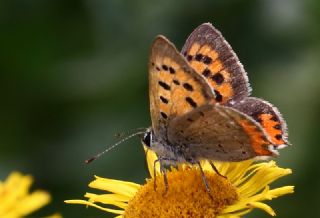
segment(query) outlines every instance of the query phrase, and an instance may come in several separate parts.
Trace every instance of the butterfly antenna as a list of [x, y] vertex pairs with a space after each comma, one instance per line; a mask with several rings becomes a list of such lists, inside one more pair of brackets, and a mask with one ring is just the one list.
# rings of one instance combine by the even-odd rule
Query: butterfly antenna
[[140, 127], [141, 128], [137, 128], [133, 130], [123, 131], [125, 132], [120, 132], [115, 134], [114, 137], [120, 140], [125, 138], [130, 135], [136, 133], [134, 132], [142, 131], [146, 131], [146, 128]]
[[146, 131], [140, 131], [138, 132], [132, 133], [132, 134], [126, 137], [121, 139], [121, 140], [110, 146], [103, 151], [90, 158], [86, 160], [85, 161], [86, 164], [88, 164], [95, 160], [105, 153], [108, 152], [120, 144], [137, 135], [145, 134], [143, 133]]

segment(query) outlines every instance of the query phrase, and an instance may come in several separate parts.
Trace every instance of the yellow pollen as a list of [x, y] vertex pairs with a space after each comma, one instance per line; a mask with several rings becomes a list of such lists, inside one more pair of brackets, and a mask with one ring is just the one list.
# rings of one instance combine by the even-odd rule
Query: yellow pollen
[[167, 173], [169, 187], [167, 193], [165, 193], [165, 187], [163, 177], [163, 175], [158, 175], [156, 182], [157, 187], [154, 191], [154, 178], [147, 181], [147, 183], [141, 187], [133, 198], [128, 203], [124, 216], [125, 218], [154, 217], [164, 218], [177, 217], [192, 217], [214, 218], [223, 209], [227, 206], [233, 204], [238, 199], [238, 195], [235, 189], [228, 180], [216, 174], [205, 171], [205, 175], [211, 191], [211, 199], [204, 185], [200, 171], [196, 168], [183, 169], [179, 167], [179, 170], [174, 169], [168, 172]]

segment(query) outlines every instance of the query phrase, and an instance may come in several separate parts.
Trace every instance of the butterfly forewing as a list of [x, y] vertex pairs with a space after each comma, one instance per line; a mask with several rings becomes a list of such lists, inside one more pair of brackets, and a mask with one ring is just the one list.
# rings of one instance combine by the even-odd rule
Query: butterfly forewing
[[152, 125], [156, 135], [166, 136], [168, 122], [177, 116], [181, 116], [195, 109], [196, 108], [214, 101], [215, 96], [213, 91], [202, 76], [198, 75], [189, 65], [181, 54], [176, 49], [172, 43], [162, 36], [158, 36], [153, 43], [151, 51], [149, 67], [149, 91]]
[[237, 56], [233, 51], [231, 47], [218, 30], [213, 27], [210, 23], [205, 23], [195, 29], [188, 38], [181, 52], [185, 57], [195, 71], [203, 76], [215, 91], [217, 101], [223, 104], [232, 99], [237, 100], [250, 95], [250, 89], [247, 76], [245, 71]]

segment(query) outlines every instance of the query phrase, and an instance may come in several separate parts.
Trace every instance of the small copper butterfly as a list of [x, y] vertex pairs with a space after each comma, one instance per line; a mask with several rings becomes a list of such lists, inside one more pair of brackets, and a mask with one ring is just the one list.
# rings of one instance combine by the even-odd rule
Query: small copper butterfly
[[209, 23], [204, 23], [195, 29], [188, 38], [180, 54], [170, 41], [160, 34], [152, 44], [149, 65], [149, 92], [152, 127], [148, 128], [142, 139], [143, 143], [157, 154], [161, 165], [184, 162], [191, 163], [198, 163], [202, 159], [224, 161], [240, 161], [260, 156], [278, 156], [278, 150], [288, 145], [286, 123], [276, 107], [264, 100], [250, 96], [251, 89], [249, 85], [247, 74], [231, 47], [218, 30]]

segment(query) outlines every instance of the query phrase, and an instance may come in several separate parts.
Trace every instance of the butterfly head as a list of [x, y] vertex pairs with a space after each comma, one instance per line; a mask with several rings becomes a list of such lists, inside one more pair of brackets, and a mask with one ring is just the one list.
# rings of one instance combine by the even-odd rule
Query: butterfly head
[[164, 157], [164, 159], [166, 159], [168, 163], [173, 164], [174, 164], [175, 161], [171, 163], [170, 160], [175, 160], [182, 159], [176, 153], [171, 145], [164, 143], [164, 141], [157, 137], [156, 136], [152, 128], [151, 127], [147, 129], [143, 135], [141, 135], [141, 140], [144, 146], [156, 153], [158, 157]]
[[146, 147], [150, 148], [152, 143], [153, 137], [153, 133], [152, 128], [148, 128], [142, 136], [141, 139], [143, 143]]

